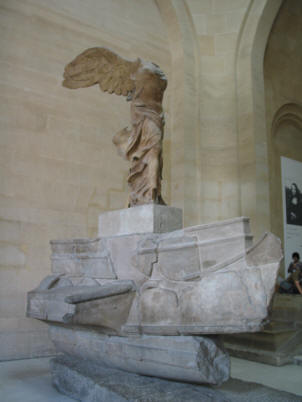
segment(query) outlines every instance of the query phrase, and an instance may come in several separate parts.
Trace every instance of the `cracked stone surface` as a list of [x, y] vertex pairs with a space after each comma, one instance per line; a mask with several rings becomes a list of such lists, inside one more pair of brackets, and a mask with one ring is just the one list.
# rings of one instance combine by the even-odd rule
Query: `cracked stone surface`
[[60, 357], [53, 360], [51, 364], [53, 384], [59, 391], [77, 400], [84, 402], [95, 402], [99, 401], [122, 402], [128, 401], [143, 402], [193, 402], [197, 401], [208, 402], [299, 402], [302, 398], [293, 394], [269, 388], [258, 384], [245, 382], [232, 379], [221, 386], [210, 387], [203, 385], [195, 385], [182, 382], [170, 381], [123, 372], [123, 371], [90, 365], [82, 361], [78, 362], [65, 357]]

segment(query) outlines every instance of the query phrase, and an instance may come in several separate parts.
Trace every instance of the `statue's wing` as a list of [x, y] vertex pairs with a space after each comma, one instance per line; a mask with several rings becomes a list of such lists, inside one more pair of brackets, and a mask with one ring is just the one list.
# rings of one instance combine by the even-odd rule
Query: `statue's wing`
[[127, 96], [134, 88], [135, 83], [131, 76], [138, 68], [140, 64], [140, 60], [139, 59], [134, 62], [126, 60], [116, 54], [108, 49], [99, 47], [95, 47], [84, 51], [65, 67], [63, 86], [72, 89], [87, 87], [98, 83], [103, 91], [107, 91], [110, 93]]

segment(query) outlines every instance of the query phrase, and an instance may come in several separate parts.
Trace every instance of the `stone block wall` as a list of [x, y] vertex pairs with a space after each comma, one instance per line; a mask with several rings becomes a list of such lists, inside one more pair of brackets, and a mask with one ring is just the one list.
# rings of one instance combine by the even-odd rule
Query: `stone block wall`
[[[51, 346], [47, 341], [46, 326], [36, 321], [25, 318], [26, 293], [37, 285], [50, 271], [50, 239], [93, 237], [97, 235], [98, 216], [102, 211], [126, 207], [127, 200], [126, 178], [128, 166], [117, 154], [112, 142], [113, 134], [129, 124], [129, 105], [124, 98], [103, 93], [96, 87], [72, 91], [62, 87], [61, 83], [64, 66], [83, 50], [95, 46], [105, 46], [130, 59], [134, 59], [139, 56], [157, 63], [170, 76], [170, 54], [165, 29], [155, 2], [148, 0], [89, 0], [84, 2], [79, 0], [1, 0], [0, 5], [0, 144], [1, 169], [0, 174], [0, 359], [22, 358], [51, 353]], [[164, 170], [164, 197], [170, 202], [167, 175]], [[167, 114], [166, 139], [169, 139], [168, 96], [164, 101]]]
[[200, 99], [200, 152], [202, 183], [200, 194], [202, 201], [202, 219], [205, 223], [241, 214], [240, 207], [237, 137], [236, 102], [236, 83], [234, 79], [235, 73], [236, 48], [239, 40], [239, 33], [248, 9], [249, 0], [232, 1], [206, 0], [208, 1], [187, 0], [188, 6], [191, 12], [199, 44], [200, 56], [200, 86], [201, 90]]

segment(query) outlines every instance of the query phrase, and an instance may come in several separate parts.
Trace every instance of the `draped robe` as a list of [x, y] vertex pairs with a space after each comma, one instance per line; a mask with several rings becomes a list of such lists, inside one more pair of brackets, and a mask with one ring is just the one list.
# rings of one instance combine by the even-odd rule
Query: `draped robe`
[[164, 76], [146, 69], [140, 69], [136, 76], [136, 88], [132, 97], [131, 110], [131, 121], [132, 125], [131, 129], [125, 128], [117, 133], [113, 138], [113, 142], [122, 156], [130, 162], [130, 169], [128, 177], [128, 184], [130, 189], [129, 200], [129, 207], [148, 203], [165, 204], [161, 196], [162, 162], [162, 145], [164, 125], [164, 119], [162, 107], [162, 103], [163, 93], [167, 85]]

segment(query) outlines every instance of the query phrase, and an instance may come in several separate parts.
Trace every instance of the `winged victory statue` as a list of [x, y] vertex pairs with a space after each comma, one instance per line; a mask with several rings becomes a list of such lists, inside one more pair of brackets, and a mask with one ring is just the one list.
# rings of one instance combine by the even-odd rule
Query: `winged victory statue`
[[139, 58], [135, 61], [129, 61], [119, 56], [107, 48], [95, 47], [84, 51], [65, 67], [63, 86], [72, 89], [87, 87], [98, 84], [103, 91], [111, 94], [122, 95], [131, 101], [131, 128], [127, 127], [116, 133], [113, 138], [113, 143], [117, 147], [118, 153], [131, 163], [128, 178], [128, 183], [130, 190], [128, 207], [145, 204], [165, 204], [161, 195], [162, 165], [162, 144], [164, 128], [164, 117], [162, 105], [163, 95], [167, 85], [167, 80], [165, 75], [155, 63], [143, 61]]
[[[44, 278], [38, 287], [27, 294], [27, 316], [48, 323], [52, 340], [59, 355], [51, 364], [53, 383], [61, 392], [87, 400], [93, 398], [98, 387], [104, 395], [99, 379], [112, 378], [111, 369], [172, 380], [200, 384], [219, 384], [228, 380], [230, 373], [229, 358], [217, 335], [259, 331], [267, 319], [282, 258], [281, 241], [269, 232], [253, 245], [248, 218], [242, 217], [183, 228], [181, 213], [179, 217], [180, 227], [164, 231], [164, 219], [160, 220], [161, 227], [156, 231], [153, 226], [141, 232], [130, 230], [126, 233], [106, 233], [100, 224], [99, 238], [91, 239], [52, 240], [51, 274]], [[128, 97], [131, 101], [131, 129], [126, 128], [115, 134], [113, 141], [119, 151], [130, 163], [128, 182], [130, 187], [129, 206], [151, 203], [163, 203], [161, 196], [162, 144], [164, 123], [162, 101], [167, 82], [158, 66], [138, 59], [134, 62], [126, 61], [111, 51], [103, 48], [93, 48], [85, 51], [66, 66], [63, 85], [69, 88], [81, 88], [99, 84], [102, 90]], [[160, 207], [169, 210], [174, 207]]]

